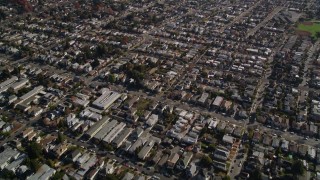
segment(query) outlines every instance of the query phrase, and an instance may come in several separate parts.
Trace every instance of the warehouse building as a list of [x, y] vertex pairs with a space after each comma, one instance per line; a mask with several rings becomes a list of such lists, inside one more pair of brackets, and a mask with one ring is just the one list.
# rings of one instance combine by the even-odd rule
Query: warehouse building
[[100, 109], [104, 110], [109, 108], [112, 104], [113, 103], [119, 98], [121, 97], [121, 93], [120, 95], [119, 93], [108, 90], [106, 91], [97, 99], [93, 102], [93, 106], [99, 109]]
[[104, 138], [118, 123], [118, 121], [116, 120], [112, 120], [112, 121], [107, 123], [102, 127], [100, 131], [94, 135], [94, 139], [97, 141], [99, 141], [103, 139], [104, 139]]
[[93, 125], [85, 134], [85, 135], [87, 139], [91, 139], [94, 136], [108, 123], [110, 118], [108, 117], [104, 117], [104, 118]]

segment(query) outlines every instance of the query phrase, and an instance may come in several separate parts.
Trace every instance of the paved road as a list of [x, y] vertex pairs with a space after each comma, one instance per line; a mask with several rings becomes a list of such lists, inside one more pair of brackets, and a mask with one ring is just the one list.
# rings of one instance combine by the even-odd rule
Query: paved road
[[313, 58], [315, 52], [318, 48], [320, 43], [320, 40], [318, 40], [318, 42], [317, 40], [315, 44], [314, 42], [314, 45], [309, 49], [308, 54], [307, 60], [305, 62], [304, 71], [303, 80], [301, 84], [300, 83], [299, 87], [302, 87], [306, 85], [307, 78], [306, 77], [306, 73], [310, 67], [312, 60], [314, 60], [314, 56]]
[[[229, 175], [231, 179], [235, 179], [236, 176], [239, 175], [243, 166], [243, 161], [244, 163], [247, 157], [247, 153], [243, 153], [245, 154], [241, 157], [243, 158], [235, 158], [233, 161], [231, 166], [230, 167], [229, 171]], [[238, 155], [241, 154], [240, 152]], [[243, 149], [242, 147], [241, 149]], [[241, 161], [241, 165], [240, 163]]]
[[272, 135], [273, 134], [279, 135], [283, 138], [289, 141], [293, 141], [299, 144], [304, 144], [316, 147], [316, 148], [320, 148], [320, 141], [314, 138], [308, 138], [307, 141], [304, 137], [294, 133], [288, 132], [283, 132], [283, 131], [270, 128], [269, 128], [258, 123], [254, 123], [256, 124], [251, 124], [247, 126], [250, 127], [259, 129], [260, 132], [266, 132]]
[[254, 28], [249, 30], [247, 34], [247, 39], [250, 36], [255, 34], [261, 27], [266, 26], [264, 25], [268, 22], [277, 14], [282, 10], [285, 8], [283, 7], [276, 7], [265, 19]]
[[151, 95], [144, 93], [146, 92], [138, 91], [129, 91], [128, 93], [136, 96], [145, 97], [152, 100], [156, 102], [161, 102], [169, 105], [173, 105], [175, 107], [190, 111], [191, 111], [203, 114], [205, 115], [206, 114], [224, 121], [227, 121], [239, 126], [244, 126], [246, 123], [246, 121], [239, 120], [235, 120], [234, 118], [228, 116], [224, 116], [213, 111], [210, 111], [206, 108], [202, 108], [204, 107], [190, 105], [190, 104], [179, 101], [175, 101], [170, 99], [165, 98], [162, 94], [158, 94], [154, 96], [149, 96]]
[[260, 79], [257, 87], [257, 91], [253, 100], [253, 102], [250, 110], [250, 114], [256, 112], [256, 109], [260, 106], [262, 106], [263, 98], [263, 94], [266, 87], [269, 83], [269, 78], [271, 74], [272, 68], [270, 64], [274, 61], [274, 57], [277, 52], [281, 49], [288, 38], [288, 36], [284, 35], [283, 39], [282, 37], [282, 42], [280, 46], [274, 50], [268, 59], [267, 64], [269, 64], [267, 68], [264, 73], [263, 77]]
[[251, 11], [259, 5], [261, 4], [262, 0], [259, 1], [255, 3], [255, 4], [245, 11], [238, 16], [233, 19], [230, 23], [222, 27], [220, 30], [221, 33], [225, 31], [224, 30], [230, 27], [234, 24], [238, 22], [244, 17], [248, 15]]

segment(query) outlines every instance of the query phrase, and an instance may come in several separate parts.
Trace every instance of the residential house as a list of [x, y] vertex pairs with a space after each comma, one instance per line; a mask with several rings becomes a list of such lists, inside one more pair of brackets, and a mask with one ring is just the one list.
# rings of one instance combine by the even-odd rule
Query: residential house
[[213, 155], [214, 155], [214, 158], [219, 160], [226, 161], [228, 160], [230, 154], [230, 150], [224, 147], [220, 146], [218, 147], [217, 147]]
[[65, 143], [60, 143], [62, 144], [57, 145], [53, 150], [54, 155], [58, 158], [60, 157], [68, 150], [69, 144]]
[[169, 157], [167, 161], [167, 167], [171, 169], [173, 169], [180, 157], [181, 156], [177, 153], [172, 153]]
[[267, 134], [264, 136], [263, 137], [262, 143], [267, 146], [271, 145], [272, 140], [272, 136], [268, 134]]
[[300, 144], [298, 147], [298, 153], [302, 156], [303, 156], [307, 155], [309, 147], [308, 145], [304, 144]]
[[193, 153], [191, 152], [187, 152], [183, 155], [183, 159], [182, 157], [177, 164], [177, 167], [180, 169], [186, 169], [190, 162], [193, 156]]

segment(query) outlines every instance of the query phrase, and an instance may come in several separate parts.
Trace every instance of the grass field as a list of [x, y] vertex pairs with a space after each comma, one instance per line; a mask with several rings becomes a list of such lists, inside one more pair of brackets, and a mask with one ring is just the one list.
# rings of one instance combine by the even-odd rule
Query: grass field
[[308, 22], [306, 23], [301, 23], [298, 25], [298, 29], [299, 31], [303, 31], [311, 33], [312, 36], [315, 37], [316, 37], [316, 33], [319, 32], [320, 32], [320, 24], [319, 22], [315, 23], [311, 23], [313, 22], [309, 23]]

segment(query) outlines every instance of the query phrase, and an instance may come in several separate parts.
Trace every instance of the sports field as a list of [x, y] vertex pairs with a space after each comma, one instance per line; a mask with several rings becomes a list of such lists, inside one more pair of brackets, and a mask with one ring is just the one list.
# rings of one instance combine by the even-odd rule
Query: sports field
[[303, 22], [305, 23], [301, 23], [298, 25], [298, 29], [296, 29], [300, 32], [310, 33], [308, 34], [314, 37], [316, 37], [316, 33], [319, 32], [320, 32], [320, 22]]

